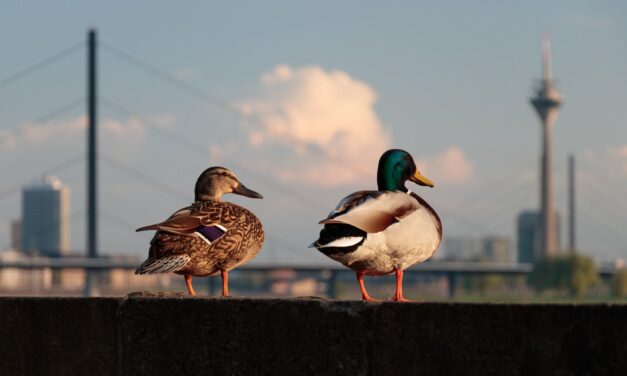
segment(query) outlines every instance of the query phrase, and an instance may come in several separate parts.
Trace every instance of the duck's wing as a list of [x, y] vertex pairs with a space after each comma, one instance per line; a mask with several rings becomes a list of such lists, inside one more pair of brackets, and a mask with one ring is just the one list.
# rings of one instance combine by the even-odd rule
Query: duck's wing
[[141, 231], [156, 230], [174, 234], [185, 235], [190, 235], [198, 232], [211, 242], [222, 236], [227, 230], [224, 223], [225, 221], [220, 205], [213, 207], [203, 207], [201, 211], [194, 207], [190, 207], [182, 209], [176, 212], [165, 221], [155, 224], [139, 228], [135, 231]]
[[419, 202], [421, 206], [427, 210], [433, 218], [434, 218], [439, 239], [441, 240], [442, 238], [442, 223], [440, 218], [436, 211], [433, 208], [433, 207], [422, 198], [415, 193], [411, 191], [411, 196]]
[[190, 261], [189, 251], [199, 246], [211, 245], [217, 240], [223, 237], [228, 230], [223, 224], [225, 220], [220, 205], [213, 208], [203, 207], [201, 211], [197, 206], [193, 206], [179, 210], [165, 221], [137, 229], [136, 231], [156, 230], [157, 232], [151, 241], [151, 246], [148, 259], [138, 267], [135, 273], [140, 274], [162, 273], [180, 270]]
[[327, 218], [319, 222], [321, 224], [347, 224], [355, 227], [367, 233], [374, 233], [382, 231], [392, 224], [419, 208], [419, 203], [411, 196], [406, 193], [398, 191], [392, 192], [370, 191], [358, 191], [344, 198], [330, 214]]
[[192, 211], [191, 207], [189, 208], [185, 208], [178, 211], [173, 214], [165, 221], [158, 223], [138, 228], [135, 232], [154, 230], [184, 235], [190, 234], [195, 231], [201, 224], [201, 218], [196, 215], [191, 215]]

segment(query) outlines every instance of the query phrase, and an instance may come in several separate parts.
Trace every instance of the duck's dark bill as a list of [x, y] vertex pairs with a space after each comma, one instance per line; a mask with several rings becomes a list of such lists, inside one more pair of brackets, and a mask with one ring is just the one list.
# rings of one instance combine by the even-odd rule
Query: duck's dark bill
[[240, 182], [237, 187], [233, 190], [233, 193], [253, 198], [258, 198], [260, 199], [264, 197], [260, 194], [254, 191], [249, 189], [242, 184]]

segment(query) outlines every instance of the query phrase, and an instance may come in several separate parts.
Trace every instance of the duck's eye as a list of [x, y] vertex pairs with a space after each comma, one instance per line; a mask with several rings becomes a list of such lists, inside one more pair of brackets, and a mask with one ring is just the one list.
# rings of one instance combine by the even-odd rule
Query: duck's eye
[[394, 172], [394, 177], [399, 180], [403, 179], [403, 176], [405, 171], [404, 164], [402, 163], [398, 163], [395, 165]]

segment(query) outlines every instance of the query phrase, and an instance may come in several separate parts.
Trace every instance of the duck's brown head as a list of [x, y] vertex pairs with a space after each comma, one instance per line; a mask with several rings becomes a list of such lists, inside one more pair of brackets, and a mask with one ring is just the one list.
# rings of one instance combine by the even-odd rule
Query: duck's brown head
[[224, 193], [232, 193], [254, 198], [264, 198], [261, 194], [249, 189], [243, 185], [232, 171], [223, 167], [215, 166], [207, 169], [199, 176], [195, 186], [195, 201], [205, 201], [210, 200], [219, 201]]

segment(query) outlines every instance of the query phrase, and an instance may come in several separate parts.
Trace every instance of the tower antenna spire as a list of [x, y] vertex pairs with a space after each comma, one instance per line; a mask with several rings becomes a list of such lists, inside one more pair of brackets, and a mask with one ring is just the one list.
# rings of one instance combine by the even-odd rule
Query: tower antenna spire
[[548, 33], [543, 33], [543, 42], [542, 44], [543, 48], [542, 61], [543, 73], [543, 77], [544, 81], [549, 82], [552, 80], [551, 53], [550, 46], [550, 42]]

